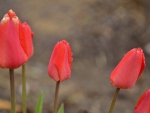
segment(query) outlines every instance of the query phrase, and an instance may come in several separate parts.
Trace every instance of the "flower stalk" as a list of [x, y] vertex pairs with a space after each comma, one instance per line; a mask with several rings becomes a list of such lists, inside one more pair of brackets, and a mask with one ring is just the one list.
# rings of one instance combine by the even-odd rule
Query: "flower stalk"
[[14, 75], [14, 69], [9, 69], [10, 79], [10, 85], [11, 99], [11, 113], [16, 113], [15, 104], [15, 88]]
[[26, 64], [22, 65], [22, 107], [23, 113], [26, 113], [26, 82], [25, 69], [25, 65]]
[[56, 83], [55, 96], [54, 100], [54, 104], [53, 113], [57, 113], [57, 107], [58, 95], [59, 91], [60, 81], [59, 81], [57, 82]]
[[113, 111], [117, 97], [120, 90], [120, 88], [116, 88], [116, 90], [111, 104], [109, 111], [109, 113], [113, 113]]

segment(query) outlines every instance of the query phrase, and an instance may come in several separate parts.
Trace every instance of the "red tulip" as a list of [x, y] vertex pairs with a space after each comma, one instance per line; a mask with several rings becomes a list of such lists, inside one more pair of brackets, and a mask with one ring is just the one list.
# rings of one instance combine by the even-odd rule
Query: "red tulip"
[[[12, 10], [9, 10], [7, 14], [6, 13], [1, 21], [0, 26], [0, 67], [4, 68], [8, 68], [12, 69], [17, 68], [22, 65], [27, 61], [29, 57], [31, 52], [28, 53], [28, 47], [25, 48], [24, 45], [28, 46], [26, 41], [30, 41], [28, 39], [24, 39], [20, 37], [20, 32], [26, 32], [27, 35], [30, 35], [29, 30], [27, 30], [21, 31], [20, 26], [22, 26], [25, 24], [21, 24], [20, 20], [19, 19], [16, 15]], [[29, 36], [23, 36], [26, 38]], [[28, 28], [26, 27], [26, 29], [30, 29]], [[24, 43], [26, 44], [23, 44]]]
[[72, 58], [72, 54], [70, 46], [68, 42], [64, 40], [63, 40], [59, 42], [55, 45], [55, 46], [52, 53], [48, 67], [48, 72], [49, 76], [55, 80], [56, 81], [63, 81], [67, 79], [71, 76], [71, 72]]
[[140, 98], [134, 109], [134, 113], [150, 113], [150, 89], [146, 91]]
[[110, 78], [111, 84], [116, 87], [119, 88], [127, 89], [128, 88], [132, 88], [136, 82], [137, 80], [140, 76], [146, 64], [145, 63], [145, 59], [143, 51], [141, 48], [135, 48], [131, 50], [127, 53], [126, 53], [122, 59], [116, 67], [112, 72]]

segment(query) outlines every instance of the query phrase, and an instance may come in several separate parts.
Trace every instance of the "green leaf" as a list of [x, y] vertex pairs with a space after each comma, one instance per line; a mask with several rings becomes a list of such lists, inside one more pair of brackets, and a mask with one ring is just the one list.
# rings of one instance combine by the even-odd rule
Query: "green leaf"
[[64, 113], [64, 104], [62, 103], [58, 111], [58, 113]]
[[42, 109], [43, 101], [43, 92], [41, 92], [39, 97], [38, 100], [38, 101], [36, 105], [35, 113], [42, 113]]

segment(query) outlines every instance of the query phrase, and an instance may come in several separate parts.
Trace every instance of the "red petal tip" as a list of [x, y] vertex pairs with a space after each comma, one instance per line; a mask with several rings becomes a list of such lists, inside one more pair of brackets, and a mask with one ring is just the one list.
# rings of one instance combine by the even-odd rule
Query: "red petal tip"
[[8, 15], [11, 19], [16, 16], [15, 12], [14, 12], [11, 10], [10, 9], [7, 13]]

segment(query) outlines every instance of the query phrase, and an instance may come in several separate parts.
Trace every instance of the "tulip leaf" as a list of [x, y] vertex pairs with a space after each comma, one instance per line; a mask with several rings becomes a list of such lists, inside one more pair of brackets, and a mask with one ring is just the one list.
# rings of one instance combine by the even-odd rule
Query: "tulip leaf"
[[35, 113], [42, 113], [42, 109], [43, 101], [43, 92], [41, 92], [39, 97], [38, 100], [38, 101], [36, 105]]
[[64, 104], [62, 103], [58, 111], [58, 113], [64, 113]]

